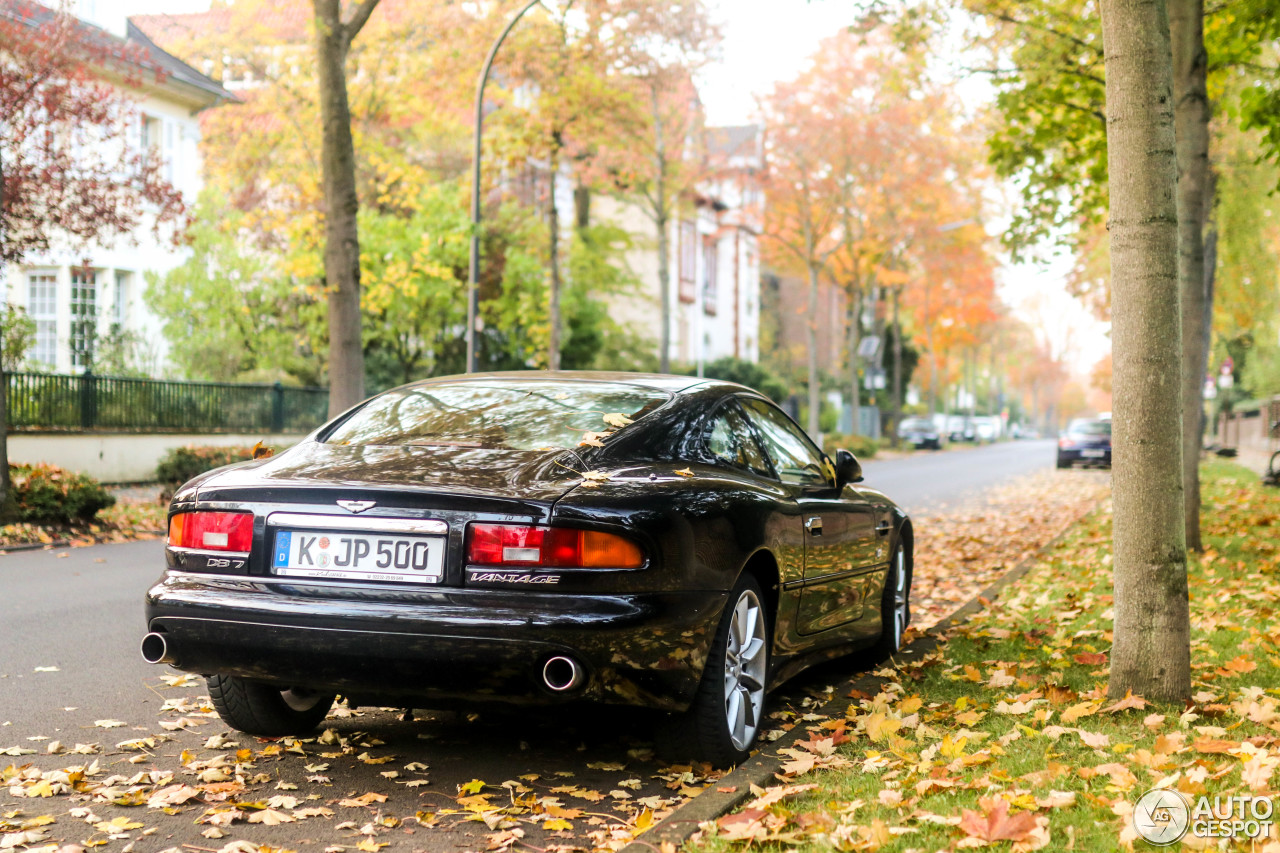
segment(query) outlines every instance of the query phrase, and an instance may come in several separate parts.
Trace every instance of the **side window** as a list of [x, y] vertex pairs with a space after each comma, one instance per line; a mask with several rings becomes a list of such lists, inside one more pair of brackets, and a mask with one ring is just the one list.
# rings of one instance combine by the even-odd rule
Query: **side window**
[[707, 448], [713, 455], [730, 466], [751, 471], [762, 476], [771, 477], [772, 473], [767, 460], [745, 418], [735, 403], [729, 403], [719, 409], [707, 435]]
[[759, 400], [744, 400], [743, 404], [749, 416], [758, 429], [764, 441], [765, 448], [782, 482], [792, 484], [822, 486], [829, 485], [828, 466], [820, 452], [795, 424], [778, 408]]

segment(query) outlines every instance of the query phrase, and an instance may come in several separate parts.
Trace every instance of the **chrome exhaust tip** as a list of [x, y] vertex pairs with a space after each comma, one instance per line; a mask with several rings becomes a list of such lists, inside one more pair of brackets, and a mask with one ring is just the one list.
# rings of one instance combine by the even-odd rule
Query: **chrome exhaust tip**
[[549, 690], [558, 693], [568, 692], [580, 687], [585, 680], [585, 672], [579, 663], [571, 657], [563, 656], [555, 656], [550, 658], [545, 662], [542, 672], [543, 682]]
[[140, 649], [142, 658], [147, 662], [153, 664], [176, 664], [177, 660], [172, 648], [164, 634], [152, 632], [145, 635], [142, 640]]

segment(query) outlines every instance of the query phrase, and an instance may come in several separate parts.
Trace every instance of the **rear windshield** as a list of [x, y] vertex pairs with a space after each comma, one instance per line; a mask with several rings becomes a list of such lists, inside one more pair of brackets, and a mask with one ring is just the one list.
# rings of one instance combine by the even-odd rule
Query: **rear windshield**
[[1111, 421], [1083, 420], [1077, 420], [1070, 423], [1068, 430], [1070, 433], [1082, 435], [1105, 436], [1111, 436]]
[[576, 447], [589, 432], [604, 433], [629, 420], [634, 420], [668, 400], [667, 393], [618, 383], [530, 381], [504, 383], [477, 381], [402, 388], [375, 397], [325, 439], [328, 444], [363, 446], [393, 445], [531, 450]]

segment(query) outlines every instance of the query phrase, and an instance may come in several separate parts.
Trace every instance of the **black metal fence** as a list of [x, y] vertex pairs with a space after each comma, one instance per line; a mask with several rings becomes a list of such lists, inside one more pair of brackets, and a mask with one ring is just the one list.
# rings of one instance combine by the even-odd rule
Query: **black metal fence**
[[10, 373], [8, 377], [8, 427], [13, 431], [232, 432], [308, 432], [327, 420], [328, 389], [284, 386], [280, 384], [242, 384], [171, 381], [77, 375]]

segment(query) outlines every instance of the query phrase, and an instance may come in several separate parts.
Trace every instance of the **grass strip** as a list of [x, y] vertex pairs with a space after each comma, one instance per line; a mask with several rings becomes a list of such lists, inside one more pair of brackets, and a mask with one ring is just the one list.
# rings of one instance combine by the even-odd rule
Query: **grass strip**
[[[1280, 559], [1273, 530], [1280, 518], [1280, 492], [1263, 488], [1253, 472], [1216, 460], [1203, 467], [1205, 553], [1190, 560], [1194, 701], [1187, 707], [1158, 705], [1133, 696], [1115, 703], [1105, 698], [1112, 625], [1110, 511], [1106, 505], [1060, 542], [1001, 599], [944, 635], [938, 650], [921, 660], [877, 672], [890, 681], [877, 696], [853, 694], [845, 716], [809, 722], [808, 739], [790, 751], [777, 784], [760, 790], [735, 813], [706, 823], [686, 849], [701, 850], [955, 850], [986, 846], [1016, 850], [1133, 850], [1136, 838], [1130, 817], [1136, 799], [1152, 787], [1175, 787], [1195, 801], [1200, 795], [1275, 795], [1280, 757], [1280, 629], [1274, 617], [1280, 590]], [[1270, 839], [1238, 848], [1280, 853], [1280, 842]], [[1187, 835], [1182, 846], [1202, 850], [1209, 842]]]

